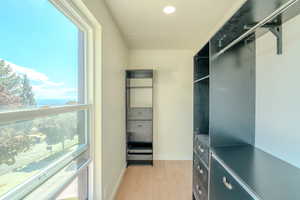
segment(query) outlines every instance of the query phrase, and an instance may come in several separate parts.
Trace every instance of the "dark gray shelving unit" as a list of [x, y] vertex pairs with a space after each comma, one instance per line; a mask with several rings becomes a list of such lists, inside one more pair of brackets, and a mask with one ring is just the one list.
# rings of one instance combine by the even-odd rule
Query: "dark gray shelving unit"
[[126, 73], [126, 145], [126, 151], [127, 165], [132, 165], [149, 164], [153, 165], [153, 70], [127, 70]]
[[194, 155], [193, 178], [193, 189], [194, 199], [199, 200], [292, 200], [300, 199], [300, 169], [272, 155], [261, 150], [255, 146], [255, 112], [256, 76], [256, 39], [270, 31], [274, 36], [274, 43], [278, 46], [274, 54], [284, 54], [282, 35], [282, 24], [300, 14], [300, 1], [292, 0], [270, 0], [266, 1], [256, 0], [247, 0], [237, 11], [210, 40], [208, 44], [200, 50], [194, 59]]
[[210, 44], [208, 43], [195, 55], [194, 60], [194, 121], [193, 162], [193, 198], [197, 200], [208, 200], [209, 172], [209, 119], [209, 90], [210, 82], [209, 69], [210, 59], [209, 52]]

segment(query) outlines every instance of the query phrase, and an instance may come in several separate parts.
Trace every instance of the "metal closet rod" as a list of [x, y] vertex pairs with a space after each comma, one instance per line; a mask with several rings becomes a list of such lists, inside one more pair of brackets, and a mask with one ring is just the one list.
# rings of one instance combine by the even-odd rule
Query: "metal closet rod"
[[270, 21], [275, 18], [280, 14], [284, 12], [298, 1], [299, 0], [290, 0], [290, 1], [284, 4], [271, 14], [258, 23], [236, 39], [229, 44], [212, 57], [212, 59], [215, 59], [225, 52], [233, 46], [239, 42], [244, 39], [248, 36], [256, 31], [256, 30], [264, 25]]

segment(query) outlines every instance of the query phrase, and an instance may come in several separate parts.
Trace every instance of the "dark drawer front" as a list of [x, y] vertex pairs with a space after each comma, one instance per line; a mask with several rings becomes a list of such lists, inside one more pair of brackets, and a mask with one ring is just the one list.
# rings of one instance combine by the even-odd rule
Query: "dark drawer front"
[[152, 120], [152, 109], [150, 108], [133, 108], [128, 110], [128, 119], [131, 120]]
[[195, 158], [194, 160], [193, 171], [194, 175], [196, 176], [195, 178], [197, 179], [197, 183], [198, 183], [203, 186], [207, 191], [208, 189], [208, 171], [205, 166], [204, 166], [202, 162]]
[[207, 145], [203, 143], [197, 139], [195, 139], [194, 144], [194, 151], [197, 156], [208, 166], [209, 164], [209, 149], [208, 145]]
[[193, 177], [193, 193], [196, 199], [197, 200], [208, 200], [208, 192], [207, 192], [208, 190], [203, 186], [199, 183], [199, 180], [196, 174], [194, 174]]
[[211, 163], [211, 176], [210, 185], [211, 183], [210, 190], [210, 200], [254, 200], [242, 187], [216, 160], [212, 158]]
[[136, 161], [151, 160], [152, 160], [152, 154], [128, 154], [127, 159], [127, 160]]
[[152, 142], [153, 139], [152, 134], [152, 122], [148, 121], [130, 121], [129, 120], [127, 129], [128, 135], [128, 141], [133, 142]]

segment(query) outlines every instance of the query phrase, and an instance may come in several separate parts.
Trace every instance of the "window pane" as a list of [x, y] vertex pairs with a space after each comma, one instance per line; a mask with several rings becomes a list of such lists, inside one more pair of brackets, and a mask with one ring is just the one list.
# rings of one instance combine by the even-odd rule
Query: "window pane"
[[57, 200], [80, 200], [79, 196], [78, 185], [78, 178], [75, 178], [68, 187], [66, 187], [62, 193], [55, 199]]
[[51, 164], [70, 152], [74, 152], [87, 144], [87, 137], [85, 125], [86, 111], [80, 111], [76, 112], [71, 112], [27, 121], [23, 121], [16, 123], [8, 124], [0, 126], [0, 197], [7, 192], [31, 177], [36, 175]]
[[[63, 200], [67, 199], [70, 200], [83, 199], [87, 199], [87, 173], [88, 169], [87, 167], [83, 169], [78, 174], [78, 170], [86, 164], [87, 164], [88, 158], [87, 154], [82, 154], [81, 156], [72, 162], [67, 166], [61, 170], [56, 174], [31, 193], [23, 199], [25, 200], [48, 199], [52, 199]], [[69, 182], [74, 176], [78, 176], [69, 185], [60, 192], [63, 186]]]
[[[19, 0], [6, 0], [1, 2], [1, 7], [6, 9], [1, 9], [0, 16], [0, 26], [2, 27], [0, 33], [1, 42], [0, 49], [0, 111], [40, 106], [55, 105], [74, 104], [81, 98], [78, 89], [83, 87], [78, 85], [82, 82], [78, 72], [82, 58], [78, 47], [82, 46], [79, 42], [82, 34], [76, 26], [47, 0], [23, 0], [21, 4]], [[84, 76], [81, 72], [80, 76]]]

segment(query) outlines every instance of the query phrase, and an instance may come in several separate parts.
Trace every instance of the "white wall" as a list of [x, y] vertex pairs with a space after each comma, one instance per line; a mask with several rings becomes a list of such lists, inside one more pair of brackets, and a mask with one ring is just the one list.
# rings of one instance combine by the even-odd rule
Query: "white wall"
[[276, 55], [276, 41], [273, 35], [270, 33], [257, 40], [257, 61], [256, 74], [257, 78], [256, 87], [256, 145], [262, 149], [279, 157], [280, 158], [289, 162], [296, 166], [300, 167], [300, 133], [299, 129], [300, 99], [300, 40], [300, 16], [284, 24], [283, 29], [283, 55], [280, 56]]
[[193, 98], [193, 86], [192, 82], [193, 78], [193, 52], [188, 50], [131, 50], [129, 58], [129, 68], [133, 69], [146, 68], [155, 70], [154, 85], [154, 159], [159, 160], [192, 160], [193, 114], [192, 110]]
[[[84, 2], [100, 23], [103, 31], [102, 34], [102, 137], [97, 133], [95, 144], [96, 145], [95, 160], [95, 195], [94, 199], [101, 199], [101, 190], [103, 190], [103, 200], [107, 200], [111, 199], [115, 189], [118, 184], [119, 178], [125, 167], [125, 113], [124, 92], [125, 88], [124, 84], [125, 70], [128, 60], [128, 50], [125, 43], [106, 6], [102, 0], [84, 0]], [[95, 123], [101, 123], [97, 118]], [[102, 179], [102, 189], [101, 186], [101, 177]], [[102, 145], [102, 149], [98, 148]]]

